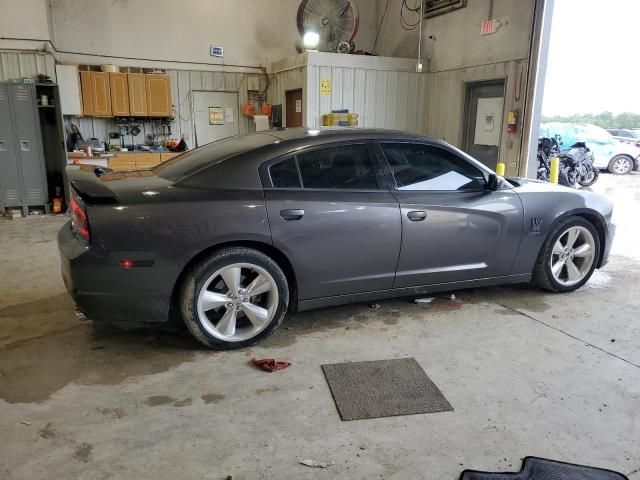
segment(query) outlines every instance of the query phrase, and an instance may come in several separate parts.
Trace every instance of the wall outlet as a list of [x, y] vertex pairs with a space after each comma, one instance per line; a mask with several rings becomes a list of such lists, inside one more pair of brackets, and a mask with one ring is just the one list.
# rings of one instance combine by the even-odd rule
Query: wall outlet
[[224, 50], [222, 46], [212, 46], [214, 45], [210, 46], [210, 55], [216, 57], [223, 57], [224, 55]]

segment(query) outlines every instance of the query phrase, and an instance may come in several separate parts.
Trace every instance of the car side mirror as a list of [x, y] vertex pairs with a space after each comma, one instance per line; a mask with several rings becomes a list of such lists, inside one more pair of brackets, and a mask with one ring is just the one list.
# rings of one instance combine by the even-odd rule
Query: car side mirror
[[494, 191], [498, 190], [500, 184], [498, 176], [494, 173], [490, 173], [487, 179], [486, 186], [487, 190]]

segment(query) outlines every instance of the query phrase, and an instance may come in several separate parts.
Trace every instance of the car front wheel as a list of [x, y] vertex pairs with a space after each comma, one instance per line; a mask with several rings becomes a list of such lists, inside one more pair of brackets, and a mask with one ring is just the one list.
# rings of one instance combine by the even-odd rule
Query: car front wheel
[[268, 336], [282, 322], [287, 310], [289, 298], [287, 279], [278, 264], [266, 255], [256, 250], [242, 247], [233, 247], [220, 250], [194, 268], [186, 278], [181, 291], [181, 311], [185, 324], [196, 339], [209, 347], [219, 349], [229, 349], [240, 348], [251, 345]]
[[595, 228], [591, 223], [580, 217], [570, 217], [555, 226], [543, 245], [534, 269], [533, 277], [534, 283], [543, 288], [555, 292], [568, 292], [576, 290], [585, 284], [592, 275], [599, 257], [600, 247], [599, 237]]
[[634, 165], [632, 159], [624, 155], [616, 155], [610, 162], [608, 168], [609, 172], [618, 175], [624, 175], [630, 173], [633, 169]]

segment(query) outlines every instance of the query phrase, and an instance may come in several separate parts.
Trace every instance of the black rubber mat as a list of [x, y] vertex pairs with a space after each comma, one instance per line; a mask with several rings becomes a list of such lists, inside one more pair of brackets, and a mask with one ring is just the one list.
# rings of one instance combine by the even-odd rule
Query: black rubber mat
[[526, 457], [523, 462], [522, 468], [520, 472], [512, 473], [495, 473], [466, 470], [461, 473], [460, 480], [629, 480], [625, 475], [610, 470], [573, 464], [535, 457]]
[[436, 385], [429, 378], [422, 368], [414, 358], [405, 359], [353, 362], [322, 365], [322, 369], [342, 420], [354, 420], [383, 417], [449, 411], [454, 410]]

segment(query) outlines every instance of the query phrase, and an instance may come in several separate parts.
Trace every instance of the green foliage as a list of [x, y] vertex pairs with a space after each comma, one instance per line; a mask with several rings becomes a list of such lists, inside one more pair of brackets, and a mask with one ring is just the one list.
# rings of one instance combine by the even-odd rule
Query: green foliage
[[567, 116], [552, 116], [554, 117], [543, 116], [543, 122], [581, 123], [596, 125], [605, 128], [640, 128], [640, 114], [626, 112], [614, 116], [611, 112], [603, 112], [598, 114], [578, 114]]

